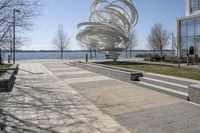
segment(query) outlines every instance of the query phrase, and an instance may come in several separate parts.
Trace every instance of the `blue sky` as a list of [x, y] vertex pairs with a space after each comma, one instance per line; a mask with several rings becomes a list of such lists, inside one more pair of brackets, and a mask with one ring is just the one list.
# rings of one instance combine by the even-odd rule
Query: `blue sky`
[[[77, 28], [77, 24], [81, 22], [87, 22], [89, 18], [90, 12], [90, 8], [94, 0], [41, 0], [44, 4], [42, 15], [35, 20], [34, 23], [35, 24], [32, 31], [27, 32], [27, 36], [29, 37], [31, 41], [29, 45], [22, 49], [33, 50], [31, 49], [38, 50], [48, 50], [53, 49], [52, 40], [54, 38], [57, 28], [59, 24], [63, 24], [65, 31], [71, 39], [71, 43], [68, 49], [80, 49], [80, 48], [76, 40], [76, 35], [78, 32]], [[139, 21], [135, 28], [138, 33], [138, 45], [136, 49], [146, 49], [146, 43], [147, 37], [150, 32], [151, 27], [156, 23], [161, 23], [171, 32], [176, 32], [176, 18], [181, 17], [185, 15], [185, 4], [184, 0], [133, 0], [134, 3], [138, 11], [139, 15]]]

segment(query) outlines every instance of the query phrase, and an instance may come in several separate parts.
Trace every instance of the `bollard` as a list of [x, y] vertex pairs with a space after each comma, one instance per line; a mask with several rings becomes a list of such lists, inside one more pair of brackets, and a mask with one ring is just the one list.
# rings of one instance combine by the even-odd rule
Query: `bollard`
[[10, 63], [10, 59], [11, 59], [9, 54], [8, 57], [8, 63]]
[[88, 62], [88, 54], [86, 54], [86, 62]]

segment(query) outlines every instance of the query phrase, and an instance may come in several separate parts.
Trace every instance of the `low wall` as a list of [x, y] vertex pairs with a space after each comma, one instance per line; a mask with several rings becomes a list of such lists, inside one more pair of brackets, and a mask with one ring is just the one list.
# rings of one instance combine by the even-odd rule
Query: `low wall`
[[103, 67], [102, 66], [94, 65], [88, 63], [72, 62], [71, 64], [74, 66], [90, 71], [101, 74], [102, 75], [116, 79], [127, 82], [136, 81], [137, 81], [140, 79], [138, 78], [143, 76], [142, 73], [132, 72], [128, 72], [115, 69]]
[[5, 91], [11, 91], [14, 84], [15, 78], [14, 74], [15, 75], [16, 75], [18, 71], [19, 67], [19, 66], [20, 65], [17, 64], [13, 65], [9, 68], [1, 68], [0, 71], [3, 72], [3, 73], [0, 78], [0, 92]]
[[14, 80], [14, 70], [9, 70], [3, 74], [0, 78], [0, 91], [11, 90], [12, 85]]
[[190, 85], [188, 89], [189, 99], [190, 101], [195, 103], [200, 104], [200, 84], [196, 84], [194, 85]]

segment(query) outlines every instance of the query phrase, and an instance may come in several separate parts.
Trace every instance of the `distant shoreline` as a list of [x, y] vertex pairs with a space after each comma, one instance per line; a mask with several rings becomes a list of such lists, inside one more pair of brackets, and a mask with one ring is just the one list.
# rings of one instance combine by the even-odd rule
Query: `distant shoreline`
[[[61, 54], [60, 55], [60, 51], [54, 50], [18, 50], [16, 52], [16, 60], [27, 59], [59, 59]], [[96, 57], [97, 58], [105, 58], [105, 52], [96, 51], [96, 54], [95, 51], [90, 52], [89, 50], [65, 50], [63, 53], [63, 57], [67, 59], [67, 58], [72, 59], [81, 58], [85, 58], [87, 54], [90, 58]], [[124, 57], [129, 56], [133, 57], [140, 56], [146, 54], [159, 54], [159, 51], [145, 50], [134, 50], [130, 51], [127, 51], [127, 54], [126, 51], [117, 51], [120, 53], [120, 57]], [[4, 59], [8, 59], [9, 56], [13, 56], [11, 55], [11, 51], [2, 51], [2, 55]], [[167, 55], [171, 55], [172, 51], [170, 50], [166, 50], [162, 52]]]
[[[61, 52], [58, 50], [16, 50], [16, 52]], [[88, 52], [91, 50], [65, 50], [62, 52]], [[155, 52], [152, 50], [130, 50], [133, 52]], [[165, 52], [169, 52], [172, 50], [162, 50]], [[10, 52], [10, 50], [5, 50], [2, 52]], [[154, 51], [157, 52], [159, 52], [159, 50]], [[96, 51], [99, 52], [101, 51]], [[130, 51], [129, 49], [128, 51]]]

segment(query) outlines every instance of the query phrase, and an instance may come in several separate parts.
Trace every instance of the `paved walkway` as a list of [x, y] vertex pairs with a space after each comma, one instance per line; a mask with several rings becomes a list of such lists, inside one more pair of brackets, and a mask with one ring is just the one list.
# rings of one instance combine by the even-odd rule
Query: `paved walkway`
[[[20, 63], [20, 69], [19, 73], [17, 77], [16, 84], [13, 89], [13, 92], [9, 93], [0, 93], [0, 133], [39, 133], [37, 132], [46, 133], [102, 133], [100, 132], [111, 133], [127, 133], [128, 131], [117, 123], [112, 118], [107, 115], [103, 113], [94, 105], [83, 97], [73, 89], [66, 84], [49, 71], [42, 65], [38, 63]], [[66, 66], [60, 64], [64, 67]]]
[[44, 65], [51, 71], [78, 92], [93, 103], [100, 109], [114, 119], [120, 124], [125, 127], [130, 131], [134, 133], [200, 133], [200, 107], [192, 104], [180, 99], [144, 88], [129, 84], [113, 79], [97, 74], [84, 70], [70, 66], [56, 65], [53, 63], [45, 63]]
[[24, 132], [59, 133], [83, 133], [103, 132], [108, 133], [126, 133], [130, 132], [135, 133], [200, 133], [200, 107], [187, 102], [180, 99], [147, 89], [126, 83], [97, 74], [70, 66], [66, 65], [61, 61], [49, 60], [47, 61], [40, 61], [37, 63], [21, 63], [19, 72], [13, 92], [9, 93], [0, 93], [0, 131], [3, 133], [9, 132], [20, 133]]

